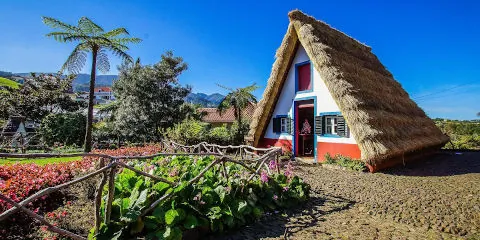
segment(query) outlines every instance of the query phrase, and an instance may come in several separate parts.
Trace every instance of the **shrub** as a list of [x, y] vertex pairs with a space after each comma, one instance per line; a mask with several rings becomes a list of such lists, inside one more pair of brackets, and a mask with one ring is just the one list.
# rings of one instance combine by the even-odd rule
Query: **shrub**
[[49, 115], [42, 120], [41, 125], [39, 132], [43, 140], [47, 145], [51, 146], [57, 143], [61, 143], [64, 145], [74, 145], [82, 146], [85, 135], [86, 118], [83, 114], [79, 113], [61, 113], [59, 114], [53, 114]]
[[204, 142], [221, 145], [239, 145], [244, 143], [244, 137], [248, 132], [249, 128], [249, 124], [245, 122], [240, 125], [240, 127], [236, 121], [229, 129], [226, 125], [219, 127], [212, 127], [208, 124], [195, 119], [186, 119], [180, 123], [176, 124], [171, 128], [167, 129], [164, 135], [167, 139], [186, 145], [192, 145]]
[[359, 160], [355, 160], [349, 157], [338, 154], [333, 157], [328, 153], [326, 153], [325, 156], [325, 163], [328, 164], [333, 164], [341, 166], [351, 170], [360, 171], [362, 172], [367, 170], [365, 163]]
[[220, 127], [215, 127], [211, 129], [208, 132], [208, 137], [206, 140], [207, 142], [222, 145], [227, 145], [231, 144], [230, 139], [231, 141], [231, 133], [229, 129], [225, 125]]
[[245, 143], [244, 139], [247, 134], [248, 134], [249, 128], [249, 122], [241, 122], [243, 123], [239, 126], [238, 122], [234, 122], [234, 123], [231, 128], [231, 132], [232, 136], [231, 137], [232, 145], [240, 145]]
[[[299, 178], [292, 175], [292, 165], [288, 165], [285, 174], [268, 175], [264, 170], [260, 177], [248, 183], [244, 180], [249, 176], [240, 165], [226, 164], [227, 178], [223, 176], [219, 167], [212, 168], [208, 171], [195, 183], [190, 185], [188, 181], [199, 175], [202, 170], [213, 161], [214, 157], [204, 157], [183, 156], [179, 157], [159, 158], [149, 161], [136, 161], [131, 163], [135, 168], [148, 171], [152, 174], [166, 178], [173, 182], [180, 182], [176, 187], [171, 187], [167, 184], [162, 182], [155, 182], [148, 178], [139, 175], [127, 169], [116, 175], [114, 200], [112, 207], [112, 221], [108, 225], [102, 224], [97, 239], [110, 239], [115, 238], [130, 239], [139, 237], [149, 239], [181, 239], [185, 232], [206, 228], [213, 232], [221, 232], [231, 228], [242, 226], [261, 217], [267, 211], [272, 211], [279, 208], [294, 206], [308, 198], [310, 187]], [[164, 195], [173, 192], [173, 197], [158, 205], [144, 217], [140, 217], [140, 213], [154, 201]], [[275, 168], [273, 160], [269, 167]]]
[[197, 120], [191, 119], [186, 119], [181, 122], [166, 130], [165, 136], [169, 139], [176, 142], [188, 145], [192, 145], [206, 140], [207, 130], [207, 124]]
[[465, 149], [480, 150], [480, 121], [461, 121], [455, 120], [435, 119], [436, 125], [441, 129], [443, 133], [447, 134], [451, 138], [451, 142], [446, 144], [444, 147], [446, 149]]

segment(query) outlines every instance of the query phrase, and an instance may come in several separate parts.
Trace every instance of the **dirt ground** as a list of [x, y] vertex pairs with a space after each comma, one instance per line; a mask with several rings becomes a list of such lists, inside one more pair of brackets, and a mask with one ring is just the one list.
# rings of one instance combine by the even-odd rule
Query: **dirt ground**
[[217, 238], [222, 239], [480, 239], [480, 152], [464, 152], [459, 154], [454, 152], [441, 152], [424, 161], [409, 164], [381, 173], [364, 173], [328, 168], [317, 165], [297, 165], [296, 173], [301, 176], [312, 186], [311, 199], [301, 207], [283, 212], [273, 213], [258, 222], [240, 230]]

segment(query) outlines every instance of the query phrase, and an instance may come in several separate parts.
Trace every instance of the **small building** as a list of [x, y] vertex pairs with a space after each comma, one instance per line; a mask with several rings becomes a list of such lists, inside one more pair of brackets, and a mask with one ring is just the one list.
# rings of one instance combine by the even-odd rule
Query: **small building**
[[315, 162], [323, 161], [327, 153], [333, 156], [339, 154], [364, 161], [371, 172], [416, 158], [422, 154], [439, 148], [450, 140], [444, 135], [417, 105], [372, 52], [371, 48], [322, 22], [297, 10], [289, 13], [290, 23], [281, 45], [276, 53], [276, 57], [267, 86], [254, 114], [247, 140], [256, 147], [279, 146], [291, 151], [297, 157], [309, 158]]
[[[112, 90], [111, 87], [110, 87], [104, 86], [106, 87], [95, 87], [94, 91], [95, 101], [96, 104], [108, 103], [110, 101], [115, 100], [115, 98]], [[87, 98], [88, 100], [88, 97]]]
[[[202, 117], [202, 121], [208, 123], [212, 125], [212, 127], [216, 127], [226, 125], [229, 127], [235, 122], [237, 121], [235, 117], [234, 110], [233, 108], [228, 108], [225, 112], [221, 114], [216, 108], [199, 108], [198, 111], [204, 113], [204, 116]], [[250, 122], [253, 114], [255, 110], [255, 103], [251, 103], [242, 111], [242, 120]]]

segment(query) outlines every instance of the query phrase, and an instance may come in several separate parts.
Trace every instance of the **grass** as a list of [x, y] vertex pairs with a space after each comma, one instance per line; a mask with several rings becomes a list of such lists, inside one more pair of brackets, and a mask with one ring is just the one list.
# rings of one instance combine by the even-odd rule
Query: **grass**
[[32, 159], [12, 158], [0, 158], [0, 165], [2, 165], [18, 163], [24, 164], [29, 163], [34, 163], [39, 165], [43, 165], [53, 163], [57, 163], [75, 161], [80, 160], [83, 158], [81, 157], [60, 157], [58, 158], [46, 158]]
[[12, 80], [1, 77], [0, 78], [0, 87], [3, 86], [12, 87], [10, 88], [18, 89], [20, 85], [20, 84]]

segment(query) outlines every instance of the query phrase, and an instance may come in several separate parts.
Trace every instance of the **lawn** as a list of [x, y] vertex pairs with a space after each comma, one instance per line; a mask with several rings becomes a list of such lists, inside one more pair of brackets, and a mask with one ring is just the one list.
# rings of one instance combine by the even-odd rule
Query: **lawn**
[[34, 163], [39, 165], [43, 165], [51, 163], [69, 162], [72, 161], [81, 160], [82, 157], [78, 156], [80, 157], [69, 157], [49, 158], [32, 159], [16, 158], [0, 158], [0, 165], [10, 164], [19, 163], [25, 164], [28, 163]]
[[0, 87], [3, 86], [7, 86], [12, 88], [17, 89], [19, 88], [20, 84], [16, 82], [9, 79], [8, 79], [1, 77], [0, 78]]

